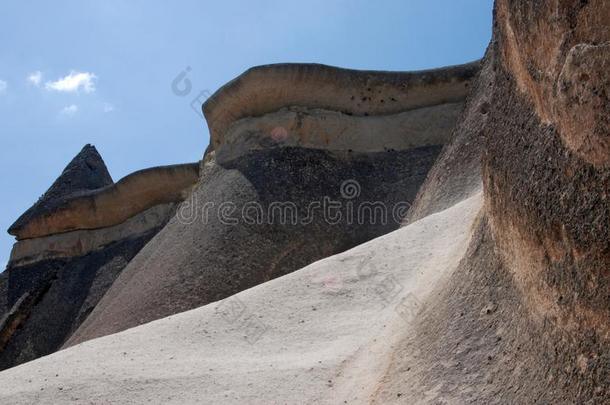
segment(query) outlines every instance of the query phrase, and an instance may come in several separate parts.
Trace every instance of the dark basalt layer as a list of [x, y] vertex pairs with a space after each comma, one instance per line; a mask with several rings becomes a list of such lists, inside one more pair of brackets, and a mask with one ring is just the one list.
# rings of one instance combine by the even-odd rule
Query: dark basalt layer
[[84, 320], [123, 269], [140, 250], [159, 230], [159, 227], [140, 237], [119, 241], [101, 250], [79, 257], [62, 260], [47, 260], [19, 267], [10, 267], [0, 275], [0, 371], [54, 352], [59, 349], [66, 340]]
[[87, 144], [83, 148], [66, 167], [61, 174], [42, 197], [38, 204], [44, 205], [46, 201], [49, 201], [67, 197], [78, 191], [92, 190], [104, 187], [113, 183], [113, 181], [101, 156], [93, 145]]
[[13, 234], [13, 232], [40, 214], [51, 210], [62, 202], [82, 192], [102, 188], [113, 184], [113, 181], [102, 158], [94, 146], [87, 144], [82, 149], [65, 168], [61, 174], [35, 204], [19, 217], [16, 221], [9, 229], [9, 233]]
[[[139, 209], [157, 201], [153, 197], [161, 189], [161, 199], [182, 201], [184, 188], [188, 191], [198, 176], [198, 164], [150, 169], [132, 174], [114, 184], [101, 158], [93, 146], [87, 145], [70, 163], [41, 199], [17, 220], [10, 230], [21, 236], [47, 236], [16, 242], [8, 268], [0, 275], [0, 369], [8, 368], [51, 353], [59, 349], [85, 319], [122, 270], [148, 241], [163, 228], [175, 211], [173, 204], [161, 206], [156, 205], [141, 215]], [[100, 218], [117, 220], [128, 219], [120, 226], [110, 227], [72, 234], [62, 233], [75, 224], [83, 224]], [[170, 181], [177, 179], [170, 189], [163, 188], [163, 180]], [[15, 251], [31, 255], [26, 257], [14, 256]], [[79, 211], [75, 208], [92, 208]], [[53, 228], [54, 223], [61, 226]]]
[[[399, 152], [360, 154], [346, 152], [336, 153], [321, 150], [298, 148], [273, 148], [252, 153], [226, 167], [219, 166], [210, 159], [202, 172], [202, 179], [190, 201], [185, 202], [175, 218], [158, 234], [126, 268], [68, 345], [120, 331], [150, 321], [216, 301], [258, 284], [293, 271], [317, 260], [340, 252], [397, 228], [442, 146], [430, 146]], [[373, 203], [387, 215], [386, 219], [366, 208], [358, 215], [358, 209]], [[323, 213], [325, 201], [340, 207]], [[259, 221], [256, 216], [258, 208], [263, 213]], [[352, 206], [354, 214], [350, 219], [348, 211]], [[288, 213], [279, 213], [288, 206]]]

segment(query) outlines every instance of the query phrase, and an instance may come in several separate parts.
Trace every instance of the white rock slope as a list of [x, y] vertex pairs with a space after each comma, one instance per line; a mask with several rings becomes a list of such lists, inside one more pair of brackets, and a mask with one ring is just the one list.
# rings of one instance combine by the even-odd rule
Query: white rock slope
[[481, 207], [480, 194], [450, 208], [341, 254], [322, 260], [293, 273], [242, 292], [226, 300], [88, 342], [0, 373], [0, 403], [21, 404], [39, 403], [48, 404], [72, 403], [93, 404], [119, 403], [234, 404], [306, 404], [369, 403], [394, 354], [394, 345], [411, 332], [410, 321], [426, 303], [435, 286], [445, 282], [464, 254], [469, 242], [473, 222]]

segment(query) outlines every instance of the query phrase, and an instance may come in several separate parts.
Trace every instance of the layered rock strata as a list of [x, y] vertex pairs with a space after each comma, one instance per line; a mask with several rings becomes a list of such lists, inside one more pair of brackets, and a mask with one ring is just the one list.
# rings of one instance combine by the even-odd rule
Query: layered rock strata
[[[609, 171], [605, 141], [607, 137], [607, 59], [609, 3], [601, 1], [496, 1], [492, 42], [475, 85], [452, 136], [418, 194], [404, 229], [223, 301], [76, 347], [33, 364], [1, 374], [4, 400], [23, 403], [35, 400], [47, 403], [80, 395], [105, 401], [146, 401], [164, 395], [179, 403], [204, 397], [222, 402], [265, 401], [333, 403], [509, 403], [606, 404], [610, 396]], [[415, 142], [418, 146], [388, 151], [365, 140], [361, 151], [341, 150], [342, 135], [308, 137], [293, 121], [305, 110], [307, 127], [321, 128], [311, 117], [331, 117], [329, 106], [279, 106], [275, 111], [248, 110], [231, 125], [222, 120], [215, 130], [219, 140], [207, 155], [193, 198], [180, 207], [179, 214], [136, 256], [78, 332], [73, 343], [116, 331], [196, 304], [214, 300], [289, 270], [294, 265], [387, 229], [339, 222], [335, 229], [323, 222], [297, 223], [288, 228], [254, 220], [239, 226], [221, 209], [202, 224], [197, 222], [207, 203], [234, 202], [230, 211], [242, 213], [251, 199], [266, 209], [280, 197], [297, 201], [297, 212], [322, 195], [358, 203], [360, 196], [393, 202], [406, 187], [416, 190], [414, 179], [440, 147]], [[381, 303], [369, 287], [379, 273], [395, 277], [397, 292]], [[250, 86], [272, 96], [288, 87], [265, 91], [257, 86], [252, 82], [235, 80], [232, 95]], [[351, 176], [358, 184], [357, 193], [346, 193], [340, 180]], [[67, 363], [66, 377], [55, 374], [54, 361]], [[30, 294], [18, 299], [18, 306], [32, 305]], [[19, 318], [19, 311], [11, 310], [6, 325]], [[257, 336], [251, 325], [268, 326]], [[247, 104], [245, 96], [236, 98], [235, 105]], [[267, 146], [259, 133], [270, 131]], [[0, 276], [0, 293], [7, 290]], [[43, 376], [30, 384], [35, 373]], [[232, 147], [223, 151], [225, 139]]]
[[58, 198], [48, 199], [44, 196], [42, 203], [38, 203], [18, 219], [9, 229], [9, 233], [16, 236], [18, 240], [34, 238], [76, 230], [101, 228], [120, 224], [143, 211], [156, 205], [180, 202], [188, 196], [190, 189], [197, 181], [199, 171], [197, 163], [151, 168], [132, 173], [116, 183], [92, 190], [80, 190]]
[[478, 61], [465, 65], [415, 72], [395, 72], [365, 71], [345, 69], [319, 64], [279, 64], [259, 66], [250, 69], [226, 85], [213, 95], [203, 106], [203, 112], [210, 128], [212, 147], [217, 148], [224, 143], [224, 137], [231, 125], [243, 118], [262, 116], [289, 106], [296, 106], [334, 111], [353, 116], [385, 116], [425, 107], [462, 101], [468, 92], [468, 88], [479, 67]]
[[212, 136], [201, 173], [201, 178], [190, 199], [181, 206], [176, 217], [156, 236], [128, 266], [87, 320], [70, 340], [68, 345], [115, 332], [218, 300], [255, 285], [288, 273], [324, 257], [340, 252], [397, 228], [443, 145], [448, 139], [463, 106], [463, 101], [479, 66], [477, 62], [466, 65], [413, 73], [354, 71], [319, 65], [271, 65], [251, 69], [219, 90], [202, 106]]
[[174, 215], [177, 203], [186, 197], [198, 177], [198, 163], [149, 169], [130, 175], [114, 184], [101, 157], [93, 146], [86, 145], [37, 203], [20, 217], [10, 230], [18, 239], [13, 248], [7, 270], [0, 276], [0, 368], [6, 368], [56, 351], [84, 320], [118, 275], [137, 253], [167, 222]]

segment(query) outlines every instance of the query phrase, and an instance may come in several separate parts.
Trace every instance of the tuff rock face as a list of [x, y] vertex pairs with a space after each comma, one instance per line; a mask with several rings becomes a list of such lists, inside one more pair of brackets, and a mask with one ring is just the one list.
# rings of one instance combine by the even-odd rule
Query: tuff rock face
[[[113, 184], [95, 148], [87, 145], [47, 193], [8, 230], [17, 238], [4, 284], [6, 290], [3, 350], [0, 354], [4, 367], [26, 361], [57, 349], [212, 302], [354, 246], [397, 228], [441, 148], [448, 140], [463, 107], [463, 101], [479, 63], [412, 73], [355, 71], [320, 65], [272, 65], [251, 69], [212, 96], [204, 107], [213, 138], [200, 172], [198, 165], [180, 165], [142, 170]], [[226, 203], [232, 204], [232, 219], [223, 218]], [[187, 198], [174, 217], [175, 204]], [[63, 308], [52, 315], [50, 307]], [[288, 92], [277, 92], [283, 83]]]
[[510, 73], [519, 92], [535, 110], [541, 124], [554, 126], [565, 148], [583, 160], [599, 168], [606, 166], [610, 163], [609, 115], [608, 72], [610, 65], [610, 17], [605, 0], [591, 0], [578, 2], [554, 0], [541, 2], [498, 1], [496, 5], [498, 35], [502, 38], [501, 52], [502, 66]]
[[322, 65], [292, 64], [262, 66], [251, 69], [219, 90], [202, 107], [213, 137], [202, 167], [200, 180], [193, 193], [170, 222], [128, 266], [86, 321], [68, 342], [67, 346], [116, 332], [225, 298], [240, 291], [293, 271], [322, 258], [338, 253], [398, 228], [416, 194], [442, 147], [448, 140], [460, 112], [469, 86], [480, 65], [475, 63], [415, 73], [397, 73], [345, 70]]
[[86, 145], [37, 203], [24, 213], [8, 231], [19, 238], [13, 248], [7, 269], [0, 275], [0, 368], [4, 369], [50, 353], [58, 349], [85, 319], [118, 275], [150, 238], [160, 230], [174, 214], [176, 202], [182, 200], [198, 176], [198, 164], [150, 169], [130, 175], [114, 184], [96, 147]]
[[[141, 224], [157, 224], [146, 210], [124, 222], [107, 221], [102, 234], [62, 235], [54, 259], [25, 264], [0, 276], [0, 311], [7, 313], [0, 325], [0, 360], [13, 364], [35, 357], [29, 350], [48, 341], [36, 339], [43, 324], [54, 349], [85, 343], [0, 375], [0, 398], [21, 404], [33, 399], [48, 403], [82, 393], [104, 401], [143, 401], [171, 391], [177, 402], [205, 399], [329, 403], [567, 403], [602, 404], [610, 400], [610, 174], [608, 142], [610, 3], [599, 0], [495, 1], [493, 39], [481, 63], [414, 73], [360, 72], [319, 65], [270, 65], [251, 69], [216, 93], [203, 107], [213, 137], [188, 198], [165, 216], [167, 224], [148, 228]], [[375, 272], [353, 274], [364, 263], [405, 282], [400, 292], [421, 296], [408, 310], [409, 322], [389, 304], [378, 310], [368, 294]], [[233, 298], [272, 326], [255, 346], [245, 344], [239, 323], [222, 321], [223, 299], [242, 291]], [[134, 228], [152, 230], [67, 261], [58, 255], [78, 237], [95, 247]], [[399, 209], [382, 222], [349, 218], [345, 209], [375, 202]], [[53, 375], [53, 361], [65, 361], [69, 376], [59, 382], [24, 382], [34, 374]], [[342, 217], [311, 215], [311, 205], [326, 199], [340, 203]], [[340, 286], [320, 286], [315, 277], [329, 277], [339, 274]], [[66, 306], [63, 318], [38, 309], [42, 305]], [[22, 251], [39, 251], [46, 236], [23, 245]], [[319, 259], [356, 247], [361, 246], [281, 277]], [[57, 299], [67, 294], [77, 297], [75, 306]], [[160, 360], [155, 353], [163, 352], [177, 361]], [[368, 240], [397, 229], [402, 222], [404, 228], [373, 241]], [[60, 229], [62, 221], [48, 221], [51, 229]], [[60, 383], [73, 388], [56, 394]], [[98, 358], [101, 369], [87, 363]], [[62, 211], [54, 208], [43, 219]]]
[[97, 229], [117, 225], [138, 214], [154, 206], [179, 202], [185, 199], [198, 177], [198, 163], [149, 168], [130, 174], [116, 183], [95, 189], [78, 191], [62, 197], [47, 201], [44, 197], [41, 204], [37, 204], [29, 210], [9, 228], [9, 233], [16, 236], [18, 240], [36, 238], [71, 231], [85, 229]]
[[[503, 263], [510, 272], [526, 309], [537, 326], [563, 349], [543, 362], [548, 368], [559, 370], [549, 381], [579, 400], [608, 398], [610, 374], [610, 206], [608, 198], [610, 190], [608, 99], [606, 92], [610, 81], [610, 70], [606, 69], [610, 60], [610, 4], [606, 2], [543, 2], [534, 10], [530, 5], [498, 0], [495, 51], [502, 55], [496, 68], [499, 97], [492, 104], [490, 123], [486, 132], [487, 143], [483, 172], [491, 231]], [[514, 37], [523, 39], [520, 52], [521, 59], [536, 67], [546, 66], [546, 72], [530, 87], [523, 87], [524, 73], [510, 58]], [[537, 51], [530, 47], [539, 37], [533, 27], [544, 27], [554, 16], [558, 17], [551, 34], [562, 39], [560, 47], [544, 42], [536, 46]], [[501, 137], [510, 131], [515, 133], [512, 138]], [[546, 96], [546, 101], [539, 105], [539, 95]]]
[[83, 148], [66, 167], [61, 174], [35, 205], [25, 213], [32, 212], [38, 209], [43, 209], [54, 201], [64, 198], [79, 192], [98, 189], [114, 183], [102, 158], [94, 145], [87, 144]]
[[[415, 333], [404, 339], [377, 399], [384, 404], [399, 390], [407, 402], [556, 403], [606, 403], [610, 397], [610, 236], [608, 152], [603, 149], [608, 135], [606, 93], [609, 70], [599, 70], [600, 62], [610, 57], [605, 45], [610, 39], [607, 20], [610, 10], [607, 2], [546, 1], [524, 2], [497, 0], [495, 9], [494, 35], [475, 88], [451, 144], [446, 147], [419, 194], [411, 216], [420, 217], [430, 210], [450, 203], [457, 197], [435, 187], [442, 181], [446, 189], [466, 193], [465, 180], [482, 176], [485, 207], [474, 227], [470, 248], [447, 283], [437, 289], [438, 297], [427, 302], [416, 324]], [[463, 173], [464, 145], [480, 143], [481, 161]], [[571, 76], [574, 83], [565, 83], [567, 73], [573, 71], [574, 54], [589, 48], [591, 57], [578, 63], [579, 76]], [[566, 103], [565, 96], [570, 93], [577, 97]], [[572, 131], [579, 122], [580, 131]], [[572, 114], [583, 114], [574, 120]]]
[[[503, 54], [496, 68], [504, 103], [494, 102], [491, 121], [487, 133], [487, 151], [484, 161], [484, 178], [493, 232], [504, 257], [528, 300], [533, 312], [569, 333], [593, 333], [601, 342], [610, 339], [609, 277], [610, 257], [610, 207], [609, 202], [610, 182], [609, 150], [606, 144], [609, 138], [608, 115], [610, 105], [606, 91], [610, 82], [610, 70], [601, 68], [610, 62], [610, 5], [606, 2], [545, 2], [534, 10], [528, 5], [499, 0], [497, 7], [497, 52]], [[522, 59], [536, 66], [546, 66], [547, 72], [531, 87], [523, 87], [522, 82], [534, 79], [526, 75], [510, 58], [514, 37], [527, 38], [520, 53]], [[561, 46], [537, 46], [535, 51], [527, 45], [538, 38], [531, 26], [541, 27], [556, 14], [560, 16], [552, 34], [563, 39]], [[502, 138], [501, 134], [518, 127], [519, 140]], [[574, 55], [590, 51], [590, 57], [576, 62]], [[570, 91], [580, 95], [580, 99], [565, 100]], [[538, 106], [540, 93], [547, 101]], [[577, 64], [580, 74], [570, 75]], [[552, 64], [547, 58], [550, 52], [554, 57]], [[525, 111], [533, 104], [535, 113]], [[557, 83], [551, 93], [551, 83]], [[521, 164], [515, 164], [517, 155]]]
[[36, 203], [17, 219], [15, 223], [9, 228], [8, 232], [13, 235], [18, 235], [18, 230], [33, 219], [32, 218], [49, 211], [62, 204], [62, 202], [71, 197], [87, 191], [99, 189], [114, 183], [104, 162], [94, 146], [87, 144], [83, 148], [66, 167], [61, 174], [44, 194], [40, 198]]
[[292, 106], [310, 109], [315, 108], [325, 110], [341, 112], [349, 116], [363, 117], [391, 115], [414, 109], [462, 101], [468, 92], [468, 88], [479, 67], [478, 62], [463, 65], [417, 72], [391, 72], [350, 70], [319, 64], [279, 64], [259, 66], [250, 69], [226, 85], [208, 99], [202, 108], [210, 129], [212, 146], [216, 149], [225, 142], [224, 138], [230, 126], [244, 118], [251, 117], [258, 117]]
[[406, 225], [432, 214], [443, 210], [480, 192], [482, 187], [481, 170], [481, 160], [484, 142], [483, 131], [487, 122], [493, 88], [493, 67], [494, 53], [489, 49], [482, 61], [481, 68], [471, 86], [465, 102], [465, 107], [452, 131], [451, 141], [446, 144], [426, 179], [409, 211], [403, 222]]

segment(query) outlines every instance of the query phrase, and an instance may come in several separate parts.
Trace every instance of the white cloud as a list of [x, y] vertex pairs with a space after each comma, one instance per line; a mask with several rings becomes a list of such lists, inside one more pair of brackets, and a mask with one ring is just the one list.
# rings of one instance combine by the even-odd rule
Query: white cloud
[[68, 75], [55, 81], [45, 83], [45, 88], [48, 90], [52, 90], [62, 92], [76, 92], [82, 89], [86, 93], [90, 93], [95, 91], [95, 86], [93, 80], [97, 78], [95, 74], [87, 72], [83, 72], [71, 71]]
[[0, 80], [0, 94], [4, 93], [6, 91], [7, 87], [8, 86], [6, 81], [2, 80]]
[[60, 112], [61, 115], [69, 116], [73, 116], [78, 110], [78, 106], [73, 104], [72, 105], [64, 107]]
[[114, 111], [114, 106], [112, 104], [108, 103], [104, 103], [103, 110], [104, 113], [108, 113]]
[[39, 86], [41, 82], [42, 78], [42, 73], [39, 71], [35, 71], [28, 75], [27, 80], [29, 83], [34, 85], [35, 86]]

